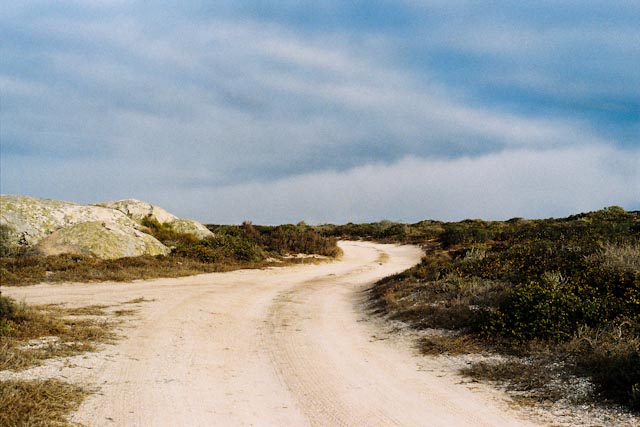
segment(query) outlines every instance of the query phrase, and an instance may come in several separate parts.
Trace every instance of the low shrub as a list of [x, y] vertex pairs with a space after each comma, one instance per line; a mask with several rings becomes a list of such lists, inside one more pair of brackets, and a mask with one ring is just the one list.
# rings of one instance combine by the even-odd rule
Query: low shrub
[[593, 258], [597, 263], [598, 261], [606, 268], [612, 270], [619, 270], [636, 272], [640, 272], [640, 243], [634, 243], [619, 244], [611, 243], [605, 243], [601, 245], [601, 249]]
[[[68, 317], [75, 314], [102, 316], [106, 314], [101, 307], [95, 306], [84, 307], [80, 309], [67, 309], [57, 305], [41, 306], [29, 306], [23, 303], [18, 303], [9, 298], [0, 297], [3, 313], [0, 319], [0, 370], [20, 370], [39, 364], [42, 360], [56, 357], [73, 355], [94, 350], [97, 343], [110, 341], [116, 336], [112, 333], [116, 323], [106, 321], [102, 318], [74, 318]], [[55, 341], [33, 348], [26, 344], [31, 340], [43, 337], [56, 337]]]
[[69, 413], [78, 408], [88, 392], [80, 387], [58, 380], [50, 379], [45, 381], [31, 380], [0, 380], [0, 425], [8, 427], [27, 426], [72, 426], [67, 417]]
[[0, 296], [0, 321], [12, 319], [13, 316], [16, 310], [15, 304], [14, 304], [13, 300], [7, 297]]
[[563, 347], [571, 357], [575, 371], [581, 375], [590, 377], [601, 395], [618, 403], [624, 404], [636, 409], [640, 409], [640, 322], [628, 319], [621, 320], [601, 328], [583, 328], [576, 334], [574, 338]]
[[[487, 374], [509, 377], [525, 368], [530, 373], [552, 367], [558, 361], [572, 360], [571, 364], [560, 364], [575, 374], [589, 376], [600, 396], [637, 409], [640, 392], [638, 341], [640, 336], [640, 216], [617, 207], [561, 219], [529, 220], [516, 219], [501, 223], [472, 220], [442, 224], [436, 240], [425, 240], [426, 254], [420, 264], [405, 272], [378, 282], [371, 291], [372, 308], [407, 322], [417, 328], [440, 328], [450, 330], [466, 339], [456, 343], [480, 341], [497, 351], [524, 356], [532, 354], [534, 348], [542, 347], [551, 357], [536, 355], [539, 370], [513, 366], [480, 369]], [[610, 332], [618, 329], [622, 318], [626, 326], [623, 334]], [[428, 351], [448, 345], [439, 343], [430, 347]], [[592, 331], [589, 340], [582, 331]]]
[[5, 224], [0, 224], [0, 256], [7, 256], [10, 254], [11, 250], [10, 240], [12, 232], [11, 228]]

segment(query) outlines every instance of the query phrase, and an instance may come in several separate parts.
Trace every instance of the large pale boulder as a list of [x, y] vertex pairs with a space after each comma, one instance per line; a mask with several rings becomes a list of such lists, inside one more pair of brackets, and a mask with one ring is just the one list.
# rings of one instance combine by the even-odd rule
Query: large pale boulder
[[133, 199], [129, 199], [95, 205], [82, 205], [70, 202], [13, 195], [0, 195], [0, 224], [7, 225], [11, 231], [8, 240], [8, 246], [33, 247], [42, 254], [79, 253], [89, 253], [102, 258], [114, 258], [128, 256], [165, 254], [169, 252], [168, 248], [147, 233], [142, 224], [144, 218], [149, 217], [163, 224], [169, 224], [177, 232], [188, 233], [200, 238], [214, 236], [205, 226], [195, 221], [178, 218], [160, 207]]
[[160, 207], [134, 199], [126, 199], [122, 200], [100, 203], [96, 205], [102, 207], [114, 209], [121, 212], [138, 223], [142, 223], [143, 219], [148, 217], [157, 221], [162, 224], [169, 224], [177, 232], [189, 234], [201, 239], [213, 236], [213, 233], [202, 224], [192, 220], [179, 218]]
[[12, 231], [9, 241], [10, 245], [34, 246], [42, 239], [59, 229], [86, 222], [96, 222], [113, 223], [135, 229], [141, 228], [139, 224], [118, 210], [95, 206], [89, 206], [63, 201], [36, 198], [27, 196], [5, 195], [0, 195], [0, 223], [8, 226]]
[[194, 235], [196, 238], [202, 239], [214, 236], [214, 235], [207, 227], [200, 223], [193, 220], [178, 218], [177, 220], [170, 222], [170, 224], [176, 232]]
[[123, 200], [112, 201], [95, 204], [98, 206], [117, 210], [123, 213], [128, 217], [139, 223], [146, 217], [151, 217], [161, 223], [171, 223], [179, 218], [168, 212], [164, 209], [158, 206], [153, 205], [149, 203], [134, 199], [125, 199]]
[[40, 240], [34, 248], [37, 252], [43, 255], [57, 255], [67, 253], [88, 254], [104, 259], [110, 259], [146, 255], [166, 255], [171, 251], [155, 238], [132, 227], [116, 223], [107, 223], [99, 221], [83, 222], [59, 229], [48, 236]]

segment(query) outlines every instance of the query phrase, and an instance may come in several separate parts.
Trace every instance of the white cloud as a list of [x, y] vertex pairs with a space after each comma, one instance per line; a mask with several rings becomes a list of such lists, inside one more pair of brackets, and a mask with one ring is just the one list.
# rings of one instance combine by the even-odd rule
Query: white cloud
[[[71, 83], [55, 82], [37, 96], [40, 105], [60, 104], [54, 111], [47, 111], [62, 127], [74, 122], [94, 123], [98, 114], [99, 121], [110, 122], [119, 134], [129, 132], [128, 141], [135, 140], [142, 152], [149, 152], [152, 146], [165, 144], [178, 151], [191, 140], [225, 140], [241, 149], [265, 145], [281, 159], [297, 145], [318, 145], [318, 123], [322, 123], [324, 134], [339, 135], [349, 129], [355, 129], [355, 139], [341, 138], [341, 145], [384, 137], [400, 155], [446, 154], [448, 141], [454, 142], [455, 152], [466, 146], [478, 151], [478, 140], [490, 140], [499, 145], [540, 147], [600, 142], [586, 124], [558, 119], [527, 117], [478, 105], [470, 106], [464, 98], [454, 96], [443, 85], [422, 83], [429, 75], [414, 75], [389, 63], [377, 52], [357, 51], [348, 43], [334, 37], [312, 38], [273, 25], [222, 22], [178, 27], [165, 34], [149, 33], [135, 20], [77, 23], [49, 18], [40, 28], [52, 33], [62, 32], [66, 37], [88, 41], [92, 51], [53, 51], [46, 54], [53, 69]], [[8, 123], [28, 127], [29, 117], [15, 116], [10, 109], [5, 113]], [[157, 116], [149, 128], [132, 124], [141, 114]], [[210, 157], [215, 160], [220, 153], [215, 142], [210, 148]], [[239, 164], [247, 159], [226, 158], [224, 164]], [[39, 143], [65, 145], [64, 139]], [[86, 129], [86, 139], [93, 140], [91, 131]], [[176, 135], [185, 135], [179, 142]]]
[[530, 217], [564, 216], [616, 204], [637, 209], [640, 198], [640, 150], [622, 150], [601, 146], [590, 146], [541, 151], [510, 151], [473, 158], [442, 160], [407, 158], [390, 165], [375, 164], [357, 167], [344, 172], [327, 172], [295, 176], [273, 182], [171, 192], [157, 197], [162, 203], [177, 210], [182, 206], [191, 206], [182, 213], [210, 222], [237, 223], [247, 219], [260, 223], [296, 222], [300, 220], [311, 222], [353, 222], [387, 219], [411, 222], [426, 219], [458, 220], [466, 218], [504, 219], [517, 216]]

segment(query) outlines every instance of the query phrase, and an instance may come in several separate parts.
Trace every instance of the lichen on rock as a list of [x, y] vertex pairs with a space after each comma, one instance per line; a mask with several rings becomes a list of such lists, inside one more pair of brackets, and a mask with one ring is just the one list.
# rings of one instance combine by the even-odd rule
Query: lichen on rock
[[92, 255], [104, 259], [110, 259], [146, 255], [166, 255], [171, 251], [155, 238], [134, 228], [115, 223], [108, 223], [97, 221], [85, 222], [59, 229], [42, 240], [34, 247], [35, 251], [43, 255], [55, 255], [67, 253], [74, 253]]
[[179, 218], [178, 219], [170, 223], [176, 232], [181, 233], [190, 234], [202, 239], [213, 236], [213, 233], [201, 223], [191, 220]]
[[0, 195], [0, 223], [8, 226], [14, 230], [10, 240], [11, 245], [32, 246], [36, 244], [42, 239], [59, 229], [85, 222], [98, 221], [108, 223], [114, 223], [137, 229], [141, 228], [139, 224], [128, 217], [118, 210], [95, 206], [87, 206], [69, 202], [24, 196], [8, 195]]
[[146, 229], [142, 224], [144, 218], [151, 218], [162, 224], [168, 224], [177, 232], [191, 234], [201, 239], [214, 235], [205, 226], [195, 221], [178, 218], [160, 207], [133, 199], [128, 199], [94, 205], [83, 205], [62, 201], [15, 195], [0, 195], [0, 223], [8, 230], [3, 237], [3, 247], [11, 248], [16, 247], [34, 248], [42, 254], [54, 254], [69, 253], [92, 254], [101, 258], [114, 258], [130, 256], [167, 254], [170, 250], [151, 235], [144, 233]]
[[190, 234], [201, 239], [213, 236], [213, 233], [200, 223], [192, 220], [179, 218], [160, 207], [152, 204], [134, 199], [126, 199], [122, 200], [100, 203], [95, 206], [98, 206], [115, 209], [123, 213], [130, 218], [140, 224], [146, 217], [157, 221], [161, 224], [169, 224], [175, 232]]
[[175, 215], [171, 214], [161, 207], [153, 205], [149, 203], [134, 199], [124, 199], [121, 200], [99, 203], [94, 206], [96, 206], [108, 208], [117, 210], [125, 214], [126, 216], [139, 223], [146, 217], [150, 217], [156, 220], [160, 223], [170, 223], [178, 219]]

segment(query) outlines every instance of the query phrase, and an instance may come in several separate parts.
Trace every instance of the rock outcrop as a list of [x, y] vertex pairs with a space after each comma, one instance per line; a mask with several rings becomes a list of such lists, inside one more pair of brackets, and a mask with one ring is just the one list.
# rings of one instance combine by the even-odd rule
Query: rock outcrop
[[163, 224], [168, 224], [177, 232], [188, 233], [202, 239], [214, 235], [205, 226], [195, 221], [178, 218], [159, 207], [138, 200], [130, 199], [93, 205], [84, 205], [56, 200], [42, 199], [26, 196], [0, 195], [0, 224], [8, 226], [10, 230], [7, 244], [11, 247], [19, 246], [33, 249], [39, 253], [46, 255], [69, 253], [92, 254], [101, 258], [114, 258], [144, 255], [161, 255], [169, 253], [170, 249], [144, 231], [149, 231], [141, 225], [144, 218], [149, 217]]
[[117, 210], [125, 214], [126, 216], [139, 223], [145, 218], [149, 216], [161, 223], [171, 223], [179, 218], [168, 212], [164, 209], [146, 202], [141, 201], [134, 199], [124, 199], [121, 200], [99, 203], [94, 206], [98, 206]]
[[153, 237], [134, 228], [115, 223], [93, 222], [80, 223], [60, 229], [39, 241], [34, 248], [40, 255], [56, 255], [70, 253], [92, 255], [104, 259], [111, 259], [147, 255], [167, 255], [171, 250]]
[[120, 211], [101, 207], [81, 205], [69, 202], [46, 199], [42, 199], [26, 196], [0, 195], [0, 223], [8, 226], [12, 231], [9, 241], [9, 245], [18, 245], [30, 247], [36, 244], [42, 239], [59, 229], [86, 222], [95, 222], [114, 223], [137, 229], [141, 226]]
[[191, 220], [179, 218], [160, 207], [134, 199], [125, 199], [116, 201], [100, 203], [95, 206], [116, 209], [141, 225], [144, 218], [150, 218], [157, 221], [161, 224], [169, 224], [176, 232], [194, 235], [196, 237], [201, 239], [213, 236], [213, 233], [202, 224], [198, 222]]

